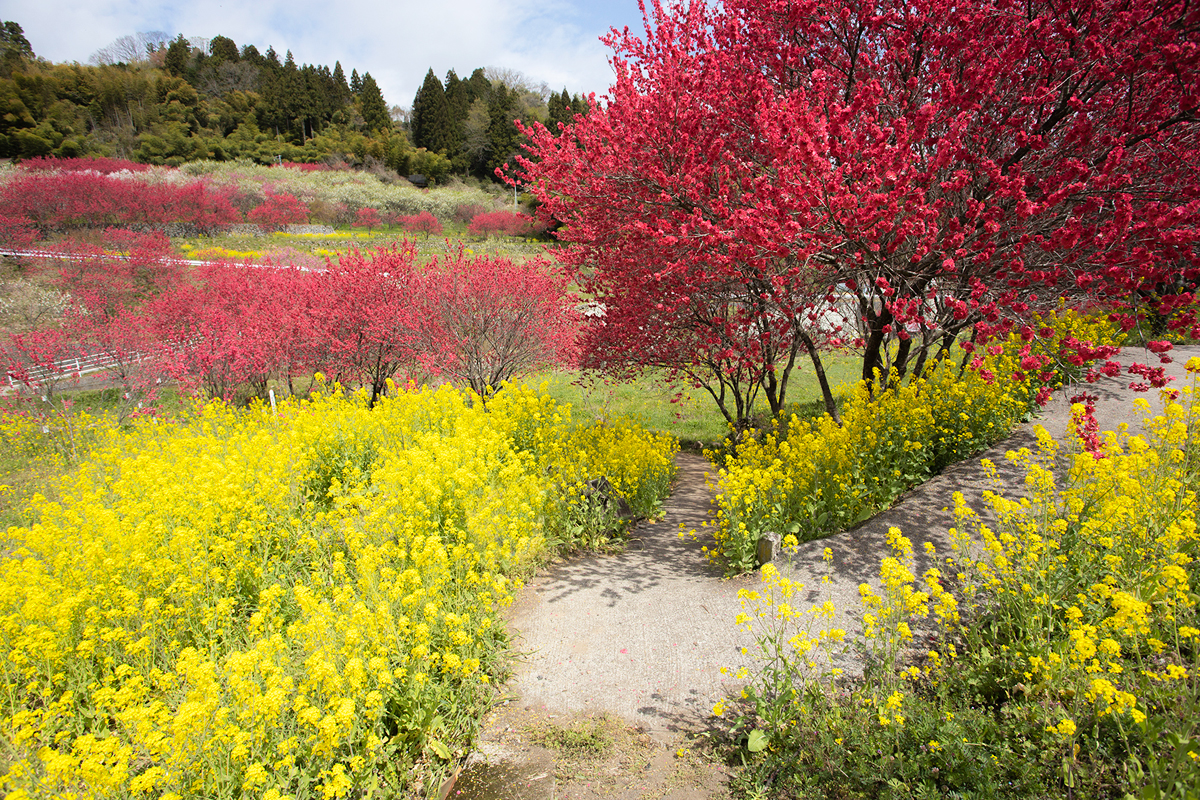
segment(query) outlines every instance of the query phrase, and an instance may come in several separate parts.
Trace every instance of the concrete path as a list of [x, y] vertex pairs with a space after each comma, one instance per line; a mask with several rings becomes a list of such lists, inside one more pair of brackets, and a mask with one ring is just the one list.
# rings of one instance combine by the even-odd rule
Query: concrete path
[[[716, 699], [742, 685], [723, 676], [720, 669], [748, 663], [740, 650], [755, 644], [733, 621], [740, 610], [737, 590], [760, 584], [757, 572], [726, 581], [708, 567], [700, 550], [706, 536], [695, 542], [678, 537], [680, 525], [698, 529], [709, 516], [715, 470], [699, 456], [683, 453], [678, 456], [679, 476], [662, 521], [638, 527], [626, 552], [616, 556], [579, 558], [553, 566], [524, 589], [510, 614], [518, 649], [525, 653], [509, 686], [522, 706], [557, 713], [609, 711], [661, 738], [701, 727]], [[946, 553], [947, 531], [954, 523], [951, 497], [961, 490], [975, 509], [981, 511], [980, 492], [989, 487], [979, 462], [985, 457], [995, 462], [1008, 486], [1019, 487], [1023, 476], [1003, 460], [1005, 451], [1034, 445], [1033, 425], [1040, 424], [1057, 437], [1063, 436], [1069, 423], [1069, 403], [1057, 396], [1036, 421], [1021, 426], [1010, 438], [975, 458], [957, 464], [904, 496], [896, 505], [853, 530], [802, 545], [785, 570], [807, 585], [802, 600], [813, 604], [832, 599], [838, 612], [831, 626], [857, 631], [858, 585], [877, 581], [880, 559], [889, 553], [885, 537], [890, 526], [900, 527], [924, 559], [922, 543], [929, 540]], [[1096, 413], [1103, 430], [1113, 429], [1122, 422], [1141, 428], [1131, 401], [1144, 396], [1157, 408], [1157, 392], [1139, 395], [1128, 390], [1129, 376], [1088, 386], [1099, 399]], [[1168, 372], [1177, 376], [1175, 387], [1184, 384], [1184, 361], [1200, 353], [1200, 347], [1177, 347]], [[1127, 350], [1120, 360], [1157, 364], [1157, 357], [1142, 350]], [[820, 558], [827, 546], [835, 553], [831, 565]]]
[[636, 528], [625, 553], [614, 556], [589, 556], [558, 564], [528, 584], [513, 609], [511, 623], [518, 634], [516, 646], [526, 654], [509, 686], [520, 698], [518, 702], [554, 712], [612, 712], [655, 733], [693, 727], [709, 711], [722, 689], [720, 667], [741, 662], [740, 648], [746, 643], [732, 622], [738, 611], [737, 589], [757, 581], [756, 575], [725, 581], [706, 564], [700, 542], [679, 538], [680, 525], [696, 529], [709, 517], [712, 494], [705, 477], [712, 466], [696, 454], [680, 453], [677, 457], [678, 477], [661, 521]]

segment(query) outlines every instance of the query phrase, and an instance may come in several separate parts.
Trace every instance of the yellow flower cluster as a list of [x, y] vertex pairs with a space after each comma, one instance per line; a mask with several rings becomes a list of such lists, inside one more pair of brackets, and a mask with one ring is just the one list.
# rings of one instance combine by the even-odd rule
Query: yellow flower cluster
[[293, 233], [286, 231], [275, 231], [271, 233], [272, 238], [289, 239], [314, 240], [347, 240], [359, 238], [373, 238], [376, 234], [368, 234], [367, 232], [337, 231], [329, 233]]
[[675, 476], [674, 454], [678, 449], [678, 441], [668, 434], [648, 432], [632, 419], [621, 418], [578, 425], [570, 423], [569, 407], [562, 407], [545, 393], [548, 384], [542, 384], [539, 393], [504, 390], [488, 401], [487, 407], [505, 420], [505, 430], [518, 450], [534, 454], [553, 491], [572, 497], [578, 502], [588, 490], [587, 482], [601, 476], [607, 479], [615, 492], [628, 502], [634, 514], [640, 517], [653, 515]]
[[[1145, 435], [1131, 436], [1124, 431], [1108, 434], [1103, 459], [1085, 452], [1068, 457], [1044, 429], [1038, 429], [1038, 448], [1008, 454], [1025, 469], [1025, 497], [1015, 500], [985, 492], [997, 523], [989, 526], [956, 494], [957, 527], [951, 531], [954, 551], [948, 562], [959, 586], [963, 621], [951, 630], [967, 646], [993, 646], [998, 640], [1014, 681], [1027, 697], [1059, 710], [1046, 719], [1045, 731], [1070, 739], [1082, 726], [1117, 717], [1138, 725], [1154, 714], [1169, 728], [1179, 717], [1174, 708], [1196, 693], [1198, 601], [1192, 577], [1200, 541], [1196, 520], [1197, 412], [1192, 405], [1193, 386], [1173, 399], [1165, 392], [1163, 413], [1147, 418]], [[964, 665], [945, 665], [939, 660], [931, 664], [932, 672], [961, 674]], [[987, 641], [975, 626], [981, 617], [988, 619]], [[1148, 415], [1150, 405], [1143, 400], [1137, 406]], [[1200, 361], [1188, 369], [1200, 373]]]
[[810, 423], [791, 417], [786, 437], [776, 434], [743, 444], [722, 472], [715, 546], [709, 555], [731, 575], [753, 569], [756, 541], [767, 531], [792, 534], [802, 541], [826, 536], [853, 525], [890, 504], [896, 497], [943, 467], [982, 450], [1004, 436], [1030, 412], [1040, 383], [1020, 370], [1021, 361], [1032, 354], [1045, 356], [1050, 365], [1065, 336], [1091, 341], [1112, 341], [1112, 325], [1065, 312], [1036, 320], [1039, 330], [1047, 336], [1026, 341], [1018, 333], [980, 353], [978, 366], [962, 368], [954, 359], [939, 360], [920, 379], [873, 394], [864, 382], [857, 387], [842, 410], [840, 425], [827, 415]]
[[[881, 591], [877, 592], [867, 583], [860, 584], [859, 593], [863, 609], [862, 634], [873, 660], [889, 669], [896, 666], [904, 650], [911, 645], [914, 637], [911, 625], [918, 620], [927, 619], [932, 612], [943, 630], [951, 628], [960, 619], [957, 600], [952, 593], [943, 587], [941, 571], [933, 567], [925, 571], [919, 589], [916, 582], [914, 550], [910, 541], [895, 526], [888, 530], [887, 540], [894, 554], [882, 560], [880, 569]], [[936, 662], [941, 656], [934, 651], [930, 655], [931, 662]]]
[[619, 490], [642, 494], [651, 483], [661, 485], [673, 442], [626, 427], [574, 425], [569, 410], [527, 390], [510, 387], [484, 406], [449, 388], [398, 393], [368, 410], [362, 396], [344, 396], [336, 386], [325, 397], [242, 411], [211, 403], [189, 419], [108, 430], [91, 460], [63, 481], [58, 502], [36, 499], [38, 523], [6, 531], [7, 560], [0, 564], [0, 667], [4, 676], [2, 793], [10, 797], [342, 797], [373, 782], [390, 795], [470, 737], [492, 680], [502, 672], [507, 638], [496, 612], [511, 601], [522, 573], [543, 549], [545, 536], [576, 499], [563, 488], [605, 474]]
[[35, 453], [42, 449], [43, 445], [42, 425], [40, 420], [28, 410], [11, 403], [0, 404], [0, 443], [8, 453]]
[[[842, 671], [834, 665], [836, 657], [844, 650], [846, 631], [831, 625], [836, 609], [831, 600], [802, 607], [806, 584], [784, 577], [772, 563], [761, 569], [761, 587], [757, 589], [739, 589], [738, 595], [742, 611], [736, 616], [736, 623], [754, 636], [756, 647], [752, 654], [747, 647], [742, 654], [751, 655], [759, 664], [754, 672], [744, 667], [733, 673], [738, 680], [747, 680], [741, 696], [754, 704], [757, 716], [768, 732], [777, 733], [794, 724], [794, 719], [805, 711], [805, 702], [825, 692], [821, 679], [837, 676]], [[726, 707], [723, 700], [713, 707], [713, 715], [722, 716]], [[832, 553], [827, 547], [823, 557], [826, 562], [832, 561]], [[730, 670], [723, 667], [722, 674], [728, 675]]]
[[185, 246], [186, 254], [191, 258], [202, 260], [232, 260], [239, 261], [260, 259], [264, 254], [260, 251], [249, 250], [241, 251], [217, 246], [201, 249], [191, 250]]
[[73, 407], [61, 396], [48, 392], [49, 396], [20, 397], [14, 396], [0, 401], [0, 446], [5, 454], [22, 459], [34, 458], [56, 468], [74, 463], [86, 451], [95, 437], [117, 422], [116, 415], [101, 413], [97, 415]]

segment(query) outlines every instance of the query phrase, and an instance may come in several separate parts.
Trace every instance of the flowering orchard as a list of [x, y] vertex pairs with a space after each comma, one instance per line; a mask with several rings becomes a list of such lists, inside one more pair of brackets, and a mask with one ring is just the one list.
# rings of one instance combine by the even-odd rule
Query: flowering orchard
[[472, 255], [460, 248], [422, 263], [411, 242], [371, 252], [352, 251], [318, 271], [211, 264], [195, 268], [185, 281], [176, 262], [166, 254], [166, 239], [159, 234], [134, 234], [109, 228], [103, 238], [126, 249], [123, 258], [106, 257], [97, 246], [64, 245], [48, 264], [56, 283], [74, 298], [59, 326], [9, 337], [4, 366], [16, 379], [43, 388], [66, 376], [62, 361], [90, 351], [109, 353], [125, 394], [150, 402], [157, 379], [169, 377], [224, 399], [266, 398], [271, 381], [295, 390], [292, 376], [326, 372], [343, 383], [370, 386], [372, 401], [385, 391], [388, 383], [444, 377], [470, 386], [482, 395], [507, 380], [544, 366], [572, 364], [576, 357], [577, 312], [563, 272], [539, 258], [517, 263], [505, 257]]
[[986, 448], [1007, 435], [1015, 425], [1030, 414], [1043, 394], [1087, 369], [1077, 354], [1109, 346], [1119, 335], [1112, 324], [1065, 313], [1037, 318], [1038, 333], [1026, 341], [1016, 332], [980, 351], [963, 353], [959, 362], [941, 359], [920, 379], [873, 395], [869, 384], [861, 382], [842, 410], [840, 425], [828, 415], [807, 423], [793, 418], [786, 429], [742, 444], [736, 455], [725, 461], [714, 531], [716, 546], [709, 554], [729, 575], [755, 569], [757, 540], [768, 531], [796, 537], [799, 542], [817, 538], [851, 527], [891, 504], [900, 494], [948, 465]]
[[293, 195], [282, 193], [268, 193], [263, 202], [250, 211], [247, 215], [247, 221], [275, 230], [281, 229], [291, 224], [301, 224], [308, 221], [309, 211], [306, 205]]
[[[347, 170], [317, 171], [266, 167], [246, 161], [188, 163], [179, 168], [156, 167], [107, 159], [39, 159], [0, 169], [0, 244], [21, 245], [38, 236], [110, 226], [160, 226], [178, 223], [208, 234], [245, 221], [272, 228], [309, 221], [333, 224], [363, 222], [362, 227], [375, 227], [384, 222], [405, 218], [414, 232], [440, 233], [442, 222], [466, 221], [493, 210], [502, 200], [480, 189], [442, 187], [424, 191], [405, 182], [385, 183], [375, 174]], [[532, 219], [503, 210], [479, 233], [496, 235], [525, 233]]]
[[121, 225], [184, 223], [209, 231], [241, 220], [228, 192], [214, 191], [197, 180], [180, 185], [169, 183], [150, 183], [132, 176], [68, 170], [59, 171], [33, 170], [18, 172], [0, 187], [0, 215], [25, 220], [42, 235], [53, 232]]
[[[1147, 416], [1144, 433], [1107, 432], [1100, 452], [1089, 452], [1084, 441], [1063, 452], [1045, 430], [1038, 430], [1038, 448], [1007, 454], [1025, 473], [1026, 497], [1016, 500], [985, 492], [991, 515], [985, 520], [957, 494], [950, 552], [926, 545], [924, 572], [909, 540], [895, 527], [888, 534], [893, 553], [881, 561], [878, 588], [862, 584], [862, 636], [854, 643], [867, 665], [862, 680], [827, 682], [829, 649], [841, 647], [842, 631], [821, 631], [827, 608], [819, 601], [808, 611], [797, 603], [801, 588], [764, 569], [765, 590], [745, 593], [750, 612], [738, 620], [754, 628], [764, 652], [778, 656], [746, 688], [750, 702], [737, 726], [756, 726], [758, 758], [743, 778], [754, 790], [779, 796], [829, 797], [897, 792], [902, 796], [1188, 798], [1200, 788], [1200, 616], [1194, 571], [1200, 544], [1196, 516], [1198, 461], [1194, 383], [1182, 392], [1163, 392], [1163, 411], [1152, 416], [1146, 400], [1137, 401]], [[1200, 357], [1188, 362], [1189, 373], [1200, 376]]]
[[639, 515], [651, 512], [672, 479], [675, 442], [625, 424], [576, 424], [569, 409], [529, 390], [512, 388], [483, 406], [450, 389], [399, 392], [368, 408], [365, 396], [320, 385], [312, 400], [238, 411], [215, 402], [178, 421], [105, 431], [92, 459], [64, 479], [57, 502], [36, 498], [36, 524], [6, 531], [0, 574], [0, 668], [4, 677], [0, 789], [8, 796], [337, 798], [371, 790], [393, 796], [438, 773], [469, 742], [495, 680], [504, 676], [508, 639], [498, 615], [537, 558], [573, 531], [585, 481], [604, 475]]

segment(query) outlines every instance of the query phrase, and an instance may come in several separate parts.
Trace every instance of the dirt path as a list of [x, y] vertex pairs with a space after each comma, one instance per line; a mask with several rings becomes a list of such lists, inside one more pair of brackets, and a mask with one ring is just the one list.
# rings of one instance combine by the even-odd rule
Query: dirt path
[[[725, 581], [705, 563], [700, 542], [678, 537], [679, 527], [698, 528], [711, 514], [713, 469], [697, 455], [678, 455], [679, 476], [662, 520], [636, 529], [627, 551], [617, 556], [579, 558], [553, 566], [528, 585], [512, 610], [510, 621], [522, 657], [507, 688], [516, 698], [489, 719], [482, 746], [485, 762], [541, 763], [541, 794], [532, 794], [534, 780], [519, 797], [722, 797], [725, 773], [718, 765], [700, 758], [680, 773], [680, 761], [693, 756], [688, 737], [705, 730], [714, 701], [741, 686], [721, 674], [721, 669], [748, 663], [740, 651], [754, 644], [733, 622], [740, 609], [737, 589], [758, 584], [757, 573]], [[880, 559], [888, 553], [886, 534], [891, 525], [901, 528], [923, 558], [922, 544], [928, 540], [945, 551], [954, 491], [961, 491], [978, 511], [981, 490], [991, 487], [979, 462], [986, 457], [996, 463], [1006, 485], [1019, 487], [1022, 476], [1002, 458], [1007, 450], [1033, 445], [1035, 423], [1061, 437], [1068, 428], [1069, 404], [1060, 396], [1032, 423], [1023, 424], [1010, 438], [975, 458], [957, 464], [904, 496], [896, 505], [853, 530], [802, 545], [782, 570], [806, 584], [804, 602], [833, 601], [838, 614], [831, 625], [857, 631], [858, 585], [876, 582]], [[571, 731], [599, 720], [624, 732], [611, 738], [627, 742], [618, 755], [598, 757], [606, 781], [575, 781], [560, 768], [563, 753], [539, 744], [539, 730]], [[1140, 428], [1127, 378], [1102, 381], [1088, 389], [1099, 398], [1096, 415], [1106, 431], [1124, 422]], [[1200, 353], [1200, 347], [1177, 348], [1168, 372], [1183, 382], [1185, 360]], [[1120, 360], [1156, 363], [1154, 355], [1131, 349]], [[835, 553], [831, 564], [820, 558], [826, 546]]]

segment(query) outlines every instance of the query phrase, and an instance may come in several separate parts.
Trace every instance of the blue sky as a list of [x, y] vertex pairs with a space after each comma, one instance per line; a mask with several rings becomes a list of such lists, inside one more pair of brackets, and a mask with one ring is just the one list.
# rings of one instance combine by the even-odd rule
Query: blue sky
[[0, 0], [0, 19], [19, 22], [37, 55], [55, 62], [86, 62], [92, 53], [124, 34], [157, 30], [193, 37], [228, 36], [240, 46], [253, 43], [262, 51], [273, 45], [281, 57], [290, 48], [298, 63], [332, 64], [339, 60], [346, 71], [370, 72], [379, 84], [389, 105], [409, 106], [429, 67], [442, 79], [450, 68], [466, 78], [475, 67], [498, 67], [519, 70], [536, 84], [544, 82], [557, 91], [605, 93], [612, 83], [607, 48], [597, 40], [612, 27], [643, 30], [637, 0], [386, 0], [127, 0]]

